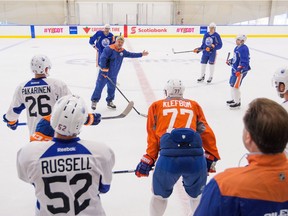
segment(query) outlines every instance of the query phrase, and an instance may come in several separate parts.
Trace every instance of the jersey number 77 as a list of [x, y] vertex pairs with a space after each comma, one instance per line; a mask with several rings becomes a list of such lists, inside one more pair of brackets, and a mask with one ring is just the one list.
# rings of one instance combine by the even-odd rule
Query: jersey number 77
[[[167, 116], [170, 113], [172, 113], [172, 116], [170, 120], [169, 125], [166, 132], [169, 133], [174, 129], [174, 125], [178, 114], [178, 109], [176, 108], [171, 108], [167, 109], [163, 109], [163, 116]], [[192, 110], [183, 108], [180, 108], [180, 115], [182, 115], [189, 114], [189, 115], [186, 122], [185, 128], [190, 128], [192, 122], [193, 116], [194, 114]]]

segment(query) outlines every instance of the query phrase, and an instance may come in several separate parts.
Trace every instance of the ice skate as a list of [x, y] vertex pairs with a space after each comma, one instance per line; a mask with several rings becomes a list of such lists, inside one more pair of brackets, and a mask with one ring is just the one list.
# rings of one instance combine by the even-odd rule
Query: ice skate
[[107, 107], [111, 109], [116, 109], [116, 105], [113, 105], [115, 104], [111, 101], [112, 102], [107, 102]]
[[241, 103], [239, 102], [240, 103], [235, 103], [230, 105], [230, 109], [240, 109]]
[[226, 101], [227, 106], [228, 105], [231, 105], [235, 103], [235, 101], [233, 100], [230, 100]]
[[213, 78], [214, 77], [209, 77], [207, 81], [207, 84], [211, 83]]
[[91, 109], [94, 110], [96, 110], [97, 105], [97, 101], [92, 101]]
[[205, 78], [205, 75], [203, 76], [198, 79], [197, 78], [197, 82], [203, 82]]

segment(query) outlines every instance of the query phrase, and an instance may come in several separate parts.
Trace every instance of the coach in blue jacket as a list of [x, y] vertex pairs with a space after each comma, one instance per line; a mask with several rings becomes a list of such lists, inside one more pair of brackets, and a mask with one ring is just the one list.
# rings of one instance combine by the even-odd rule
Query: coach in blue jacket
[[[141, 53], [134, 53], [127, 51], [123, 48], [124, 40], [123, 36], [116, 37], [116, 43], [104, 48], [103, 52], [100, 57], [100, 69], [96, 83], [95, 89], [91, 98], [92, 104], [91, 109], [95, 110], [98, 102], [99, 102], [103, 88], [107, 83], [107, 91], [108, 95], [106, 98], [108, 108], [116, 109], [116, 107], [113, 103], [115, 96], [115, 85], [117, 82], [117, 77], [123, 61], [123, 57], [132, 58], [139, 58], [143, 56], [147, 56], [149, 53], [145, 50]], [[107, 75], [112, 81], [112, 82], [107, 79]]]

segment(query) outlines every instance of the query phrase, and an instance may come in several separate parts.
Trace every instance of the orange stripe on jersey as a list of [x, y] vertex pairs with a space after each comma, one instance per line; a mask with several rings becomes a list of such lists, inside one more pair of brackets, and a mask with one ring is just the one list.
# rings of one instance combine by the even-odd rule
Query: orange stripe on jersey
[[48, 116], [44, 116], [43, 119], [48, 120], [46, 121], [50, 122], [51, 116], [52, 115], [46, 115]]
[[212, 154], [217, 158], [220, 159], [216, 145], [216, 141], [215, 136], [213, 132], [207, 123], [205, 117], [201, 108], [197, 102], [191, 100], [185, 99], [177, 99], [173, 98], [171, 99], [165, 99], [154, 102], [149, 108], [148, 112], [147, 127], [148, 138], [147, 139], [148, 144], [146, 152], [150, 156], [155, 160], [157, 159], [160, 148], [160, 139], [163, 134], [168, 132], [169, 133], [175, 128], [190, 128], [196, 130], [198, 121], [203, 122], [207, 130], [201, 134], [204, 149]]
[[236, 81], [234, 85], [234, 88], [239, 88], [240, 86], [243, 75], [241, 74], [240, 76], [236, 78]]
[[245, 167], [235, 168], [228, 169], [214, 177], [219, 186], [220, 191], [222, 196], [234, 196], [242, 198], [262, 200], [281, 202], [288, 201], [288, 162], [286, 157], [284, 153], [280, 154], [268, 155], [267, 154], [257, 155], [248, 155], [249, 165]]
[[30, 136], [30, 140], [31, 142], [34, 141], [48, 141], [52, 140], [53, 137], [48, 136], [43, 134], [40, 132], [33, 132], [35, 133]]
[[117, 46], [116, 48], [116, 44], [113, 44], [109, 46], [109, 47], [117, 52], [121, 52], [125, 49], [124, 48], [120, 48], [120, 50]]

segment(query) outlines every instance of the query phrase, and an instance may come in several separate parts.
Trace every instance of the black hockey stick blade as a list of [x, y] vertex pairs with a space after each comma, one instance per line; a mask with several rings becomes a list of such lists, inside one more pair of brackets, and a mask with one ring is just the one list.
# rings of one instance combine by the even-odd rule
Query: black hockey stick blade
[[121, 114], [114, 116], [101, 117], [102, 120], [110, 119], [114, 119], [123, 118], [127, 116], [134, 106], [134, 102], [132, 101], [130, 101], [125, 109]]
[[136, 171], [134, 170], [117, 170], [119, 171], [114, 171], [111, 173], [116, 174], [130, 173], [134, 173]]

